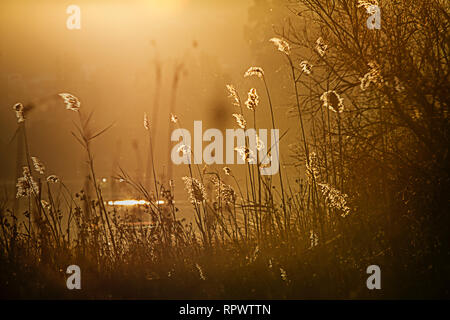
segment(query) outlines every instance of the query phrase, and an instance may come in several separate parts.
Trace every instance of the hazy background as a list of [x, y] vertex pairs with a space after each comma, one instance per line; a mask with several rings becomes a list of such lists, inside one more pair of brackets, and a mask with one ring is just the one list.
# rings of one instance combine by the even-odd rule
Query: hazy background
[[[167, 149], [176, 143], [168, 144], [169, 104], [173, 94], [172, 83], [177, 65], [183, 65], [176, 94], [176, 112], [184, 128], [192, 129], [194, 120], [202, 120], [204, 131], [209, 127], [226, 129], [236, 127], [231, 114], [237, 111], [226, 96], [225, 84], [234, 83], [245, 101], [249, 87], [255, 86], [260, 91], [262, 112], [258, 116], [259, 127], [270, 128], [267, 105], [261, 84], [256, 80], [243, 78], [243, 74], [249, 66], [261, 65], [271, 78], [276, 114], [284, 131], [287, 127], [285, 119], [290, 91], [279, 81], [285, 61], [267, 40], [274, 36], [272, 24], [277, 24], [285, 9], [283, 3], [261, 0], [209, 1], [203, 0], [60, 1], [2, 0], [0, 7], [0, 180], [9, 184], [16, 180], [16, 142], [13, 138], [18, 125], [12, 107], [15, 102], [32, 103], [36, 106], [26, 120], [31, 155], [40, 158], [46, 165], [48, 174], [57, 174], [77, 190], [81, 188], [84, 174], [84, 153], [71, 134], [78, 114], [67, 110], [56, 94], [62, 92], [72, 93], [80, 99], [83, 112], [94, 110], [92, 125], [95, 131], [114, 123], [113, 127], [93, 142], [97, 177], [110, 179], [117, 171], [118, 165], [136, 177], [144, 173], [148, 150], [146, 133], [143, 127], [143, 113], [147, 112], [151, 118], [156, 91], [155, 74], [157, 64], [161, 67], [160, 111], [157, 119], [149, 119], [153, 123], [158, 122], [158, 131], [155, 139], [157, 172], [167, 170]], [[71, 3], [81, 7], [81, 30], [68, 30], [66, 9]], [[188, 171], [185, 165], [174, 170], [177, 179]]]

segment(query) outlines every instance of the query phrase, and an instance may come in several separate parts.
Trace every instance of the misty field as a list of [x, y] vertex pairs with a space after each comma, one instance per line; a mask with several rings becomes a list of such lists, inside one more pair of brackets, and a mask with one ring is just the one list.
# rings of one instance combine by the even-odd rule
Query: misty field
[[[110, 126], [100, 128], [92, 123], [93, 107], [83, 103], [83, 96], [74, 95], [70, 88], [52, 95], [73, 123], [67, 130], [83, 152], [86, 178], [76, 189], [40, 160], [39, 151], [29, 143], [28, 116], [33, 106], [20, 102], [7, 108], [18, 119], [14, 138], [20, 148], [17, 155], [2, 153], [1, 157], [17, 158], [18, 177], [13, 186], [4, 186], [0, 196], [0, 298], [113, 299], [119, 298], [174, 299], [391, 299], [450, 297], [449, 116], [449, 4], [441, 0], [401, 1], [298, 0], [286, 2], [291, 12], [266, 40], [281, 60], [276, 76], [283, 79], [283, 85], [262, 65], [242, 65], [242, 78], [223, 88], [234, 129], [280, 129], [280, 147], [249, 137], [234, 151], [244, 164], [179, 164], [176, 171], [168, 159], [161, 173], [161, 144], [172, 145], [169, 132], [185, 127], [185, 110], [177, 107], [176, 93], [182, 68], [174, 70], [171, 101], [166, 105], [153, 103], [139, 121], [148, 152], [138, 174], [117, 166], [113, 179], [132, 193], [134, 198], [112, 199], [101, 177], [96, 159], [99, 138], [110, 134]], [[73, 264], [81, 269], [81, 290], [68, 290], [66, 268]], [[369, 290], [367, 267], [377, 265], [381, 271], [381, 289]], [[382, 7], [381, 28], [370, 29], [366, 24], [372, 4]], [[276, 175], [262, 175], [261, 170], [268, 165], [259, 155], [264, 149], [271, 160], [279, 159]], [[194, 155], [191, 146], [181, 145], [178, 151], [181, 156]], [[169, 131], [164, 140], [154, 137], [167, 126]], [[167, 123], [156, 123], [161, 114]], [[177, 176], [180, 167], [185, 173]]]

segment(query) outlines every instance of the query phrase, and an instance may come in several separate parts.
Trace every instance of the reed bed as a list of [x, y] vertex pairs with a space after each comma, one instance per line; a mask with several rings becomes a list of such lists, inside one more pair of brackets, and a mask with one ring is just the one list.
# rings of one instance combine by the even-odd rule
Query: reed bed
[[[392, 298], [448, 297], [449, 289], [442, 285], [450, 274], [448, 264], [448, 102], [445, 94], [448, 90], [448, 44], [440, 38], [448, 26], [448, 10], [438, 1], [426, 1], [435, 17], [426, 19], [422, 4], [403, 4], [403, 14], [422, 22], [417, 30], [394, 19], [399, 9], [386, 0], [385, 28], [381, 31], [364, 30], [364, 5], [346, 1], [325, 2], [301, 1], [308, 14], [304, 18], [317, 24], [318, 35], [304, 29], [303, 37], [293, 24], [286, 25], [271, 42], [286, 61], [285, 76], [290, 85], [286, 96], [292, 95], [294, 120], [298, 143], [291, 146], [289, 153], [281, 154], [279, 173], [274, 176], [261, 176], [262, 159], [249, 149], [249, 137], [237, 152], [245, 162], [246, 174], [237, 176], [231, 167], [187, 165], [183, 182], [194, 216], [192, 224], [180, 218], [174, 197], [175, 188], [171, 176], [159, 182], [155, 164], [152, 117], [145, 115], [143, 131], [148, 137], [149, 151], [144, 180], [135, 179], [123, 169], [116, 173], [116, 178], [132, 187], [146, 202], [137, 209], [148, 223], [130, 224], [130, 217], [119, 213], [117, 207], [107, 205], [96, 173], [91, 142], [108, 129], [94, 131], [90, 126], [90, 116], [76, 96], [66, 93], [60, 95], [67, 108], [77, 119], [73, 135], [85, 151], [89, 177], [82, 191], [74, 193], [35, 156], [28, 153], [26, 110], [20, 103], [14, 106], [18, 122], [18, 130], [25, 139], [26, 161], [14, 195], [27, 207], [25, 211], [15, 211], [7, 194], [0, 204], [0, 278], [2, 298], [235, 298], [289, 299], [300, 298]], [[251, 87], [244, 102], [240, 95], [241, 88], [227, 85], [233, 115], [239, 128], [257, 127], [257, 113], [269, 114], [272, 128], [278, 128], [269, 77], [260, 66], [248, 68], [244, 76], [261, 82], [263, 93]], [[384, 289], [371, 291], [366, 288], [366, 268], [373, 264], [381, 266]], [[82, 271], [82, 290], [67, 291], [65, 267], [78, 264]], [[414, 34], [401, 45], [404, 51], [390, 52], [401, 46], [390, 37], [394, 31]], [[432, 36], [436, 55], [427, 52], [420, 41]], [[182, 113], [169, 115], [173, 128], [181, 127]], [[419, 76], [415, 67], [423, 64], [435, 71]], [[407, 60], [410, 52], [424, 60], [410, 59], [408, 64], [398, 61], [398, 55]], [[179, 152], [192, 153], [187, 146]], [[175, 97], [169, 108], [175, 110]], [[172, 86], [179, 84], [176, 74]], [[299, 173], [292, 175], [292, 167]]]

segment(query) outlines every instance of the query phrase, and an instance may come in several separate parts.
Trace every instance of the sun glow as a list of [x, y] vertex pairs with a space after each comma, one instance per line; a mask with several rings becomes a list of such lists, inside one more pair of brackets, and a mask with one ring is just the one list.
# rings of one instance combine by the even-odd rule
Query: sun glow
[[175, 10], [182, 9], [187, 4], [187, 0], [147, 0], [149, 5], [153, 7], [154, 8], [160, 9]]

